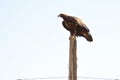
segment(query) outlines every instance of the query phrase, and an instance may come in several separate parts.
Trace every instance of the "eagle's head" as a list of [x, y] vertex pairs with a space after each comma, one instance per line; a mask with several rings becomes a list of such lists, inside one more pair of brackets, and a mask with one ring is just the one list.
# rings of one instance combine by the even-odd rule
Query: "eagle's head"
[[64, 18], [68, 16], [67, 14], [59, 14], [58, 17], [60, 17]]

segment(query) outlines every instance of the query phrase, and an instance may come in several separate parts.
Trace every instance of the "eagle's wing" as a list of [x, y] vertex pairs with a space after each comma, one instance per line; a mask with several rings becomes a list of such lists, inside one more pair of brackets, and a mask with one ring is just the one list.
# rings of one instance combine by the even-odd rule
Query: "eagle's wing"
[[70, 16], [69, 15], [67, 19], [71, 22], [72, 22], [80, 27], [82, 27], [80, 28], [86, 31], [89, 32], [89, 30], [87, 26], [83, 23], [83, 21], [76, 17]]

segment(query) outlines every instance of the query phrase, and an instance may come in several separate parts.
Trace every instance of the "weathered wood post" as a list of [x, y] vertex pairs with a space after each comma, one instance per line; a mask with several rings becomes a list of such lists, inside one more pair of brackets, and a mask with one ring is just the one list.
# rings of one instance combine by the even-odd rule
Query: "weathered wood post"
[[70, 36], [70, 46], [69, 50], [70, 48], [69, 55], [69, 80], [77, 80], [77, 57], [76, 50], [77, 52], [76, 48], [77, 50], [77, 45], [76, 36]]

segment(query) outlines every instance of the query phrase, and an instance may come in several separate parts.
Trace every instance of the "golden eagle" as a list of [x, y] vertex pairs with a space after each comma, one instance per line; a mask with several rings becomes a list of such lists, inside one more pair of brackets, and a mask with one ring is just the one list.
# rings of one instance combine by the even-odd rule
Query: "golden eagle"
[[90, 42], [94, 40], [93, 39], [90, 33], [90, 31], [87, 27], [79, 18], [72, 16], [71, 16], [64, 14], [59, 14], [58, 17], [62, 17], [63, 19], [62, 26], [63, 24], [64, 28], [68, 30], [68, 32], [69, 30], [72, 37], [73, 35], [76, 36], [84, 36], [82, 37], [86, 38], [86, 40]]

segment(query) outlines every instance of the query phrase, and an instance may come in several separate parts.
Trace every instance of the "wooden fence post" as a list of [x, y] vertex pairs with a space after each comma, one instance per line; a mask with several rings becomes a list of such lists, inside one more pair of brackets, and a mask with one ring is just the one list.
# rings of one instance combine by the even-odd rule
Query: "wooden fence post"
[[77, 45], [76, 36], [70, 36], [70, 46], [69, 50], [70, 48], [69, 55], [69, 80], [77, 80], [77, 54], [76, 53], [77, 49]]

